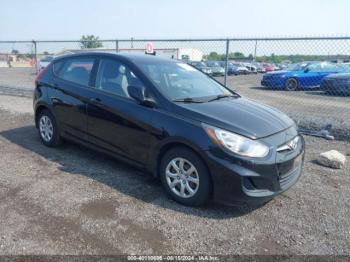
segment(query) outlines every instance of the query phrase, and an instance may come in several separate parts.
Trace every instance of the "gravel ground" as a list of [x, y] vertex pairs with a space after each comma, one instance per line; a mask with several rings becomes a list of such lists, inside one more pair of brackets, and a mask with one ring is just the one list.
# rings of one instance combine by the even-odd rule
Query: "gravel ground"
[[[350, 120], [349, 116], [350, 108], [350, 97], [339, 97], [326, 95], [320, 91], [305, 91], [293, 92], [279, 91], [263, 88], [261, 87], [260, 83], [262, 75], [250, 75], [246, 76], [228, 76], [228, 85], [239, 92], [240, 94], [245, 96], [275, 107], [286, 113], [294, 119], [300, 127], [309, 129], [318, 130], [329, 124], [333, 126], [332, 133], [338, 139], [350, 141]], [[21, 96], [32, 97], [33, 84], [35, 76], [33, 69], [29, 68], [0, 68], [0, 94]], [[219, 78], [219, 81], [223, 81], [223, 78]]]
[[167, 198], [163, 192], [159, 182], [142, 172], [102, 155], [73, 144], [66, 144], [57, 149], [49, 148], [42, 145], [33, 124], [30, 99], [21, 97], [0, 96], [0, 255], [29, 254], [189, 254], [350, 254], [350, 164], [348, 160], [344, 170], [334, 170], [319, 166], [314, 161], [319, 153], [331, 149], [336, 149], [350, 156], [350, 143], [343, 141], [330, 141], [306, 136], [307, 150], [305, 168], [305, 173], [294, 187], [262, 207], [229, 207], [210, 203], [202, 208], [190, 208], [179, 205]]
[[35, 69], [33, 68], [0, 68], [0, 87], [8, 87], [33, 90], [34, 86], [34, 80], [36, 75], [35, 73]]

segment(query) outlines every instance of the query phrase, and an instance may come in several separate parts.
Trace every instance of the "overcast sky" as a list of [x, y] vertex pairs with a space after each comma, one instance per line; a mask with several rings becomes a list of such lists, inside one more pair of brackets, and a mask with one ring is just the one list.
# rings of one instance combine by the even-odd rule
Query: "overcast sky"
[[77, 39], [84, 34], [93, 34], [103, 38], [167, 38], [222, 37], [245, 36], [251, 37], [259, 36], [307, 36], [350, 35], [350, 0], [226, 0], [95, 0], [33, 0], [29, 1], [21, 0], [1, 0], [0, 40], [21, 40], [40, 39], [44, 40], [61, 39]]

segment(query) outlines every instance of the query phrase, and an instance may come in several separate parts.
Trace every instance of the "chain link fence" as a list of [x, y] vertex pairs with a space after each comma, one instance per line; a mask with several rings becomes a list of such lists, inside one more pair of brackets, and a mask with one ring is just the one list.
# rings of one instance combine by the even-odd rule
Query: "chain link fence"
[[244, 96], [261, 102], [274, 107], [286, 113], [295, 120], [300, 127], [311, 130], [319, 130], [328, 125], [332, 126], [331, 131], [337, 138], [350, 139], [350, 76], [346, 74], [350, 69], [350, 37], [335, 37], [327, 38], [309, 37], [307, 38], [285, 38], [185, 39], [128, 39], [88, 41], [0, 41], [0, 93], [7, 93], [30, 96], [34, 87], [33, 83], [36, 73], [51, 57], [87, 51], [101, 51], [115, 53], [136, 53], [145, 54], [148, 43], [152, 43], [154, 55], [181, 60], [191, 64], [204, 72], [209, 74]]

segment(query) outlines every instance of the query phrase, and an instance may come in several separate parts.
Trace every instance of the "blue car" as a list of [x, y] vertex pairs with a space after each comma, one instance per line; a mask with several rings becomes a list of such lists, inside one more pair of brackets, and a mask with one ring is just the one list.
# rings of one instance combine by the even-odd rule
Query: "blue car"
[[341, 65], [328, 62], [303, 62], [301, 63], [293, 64], [286, 68], [285, 71], [271, 72], [265, 74], [261, 82], [262, 86], [268, 87], [276, 89], [284, 89], [288, 91], [292, 91], [300, 89], [310, 89], [314, 88], [319, 87], [321, 82], [323, 78], [331, 74], [342, 73], [350, 72], [349, 68]]

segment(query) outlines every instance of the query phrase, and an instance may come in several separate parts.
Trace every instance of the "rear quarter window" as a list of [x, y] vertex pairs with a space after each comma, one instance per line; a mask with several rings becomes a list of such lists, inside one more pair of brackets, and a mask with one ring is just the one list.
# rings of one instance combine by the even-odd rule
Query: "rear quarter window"
[[60, 70], [62, 67], [64, 63], [64, 62], [65, 61], [61, 60], [59, 61], [58, 61], [53, 64], [53, 68], [54, 74], [58, 75]]
[[88, 86], [94, 62], [94, 58], [75, 58], [71, 59], [65, 59], [65, 60], [54, 63], [54, 67], [53, 69], [55, 74], [59, 77], [65, 80], [76, 83], [82, 85]]

